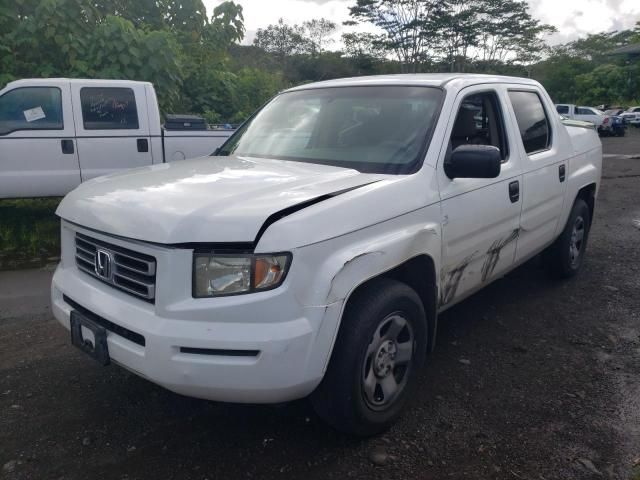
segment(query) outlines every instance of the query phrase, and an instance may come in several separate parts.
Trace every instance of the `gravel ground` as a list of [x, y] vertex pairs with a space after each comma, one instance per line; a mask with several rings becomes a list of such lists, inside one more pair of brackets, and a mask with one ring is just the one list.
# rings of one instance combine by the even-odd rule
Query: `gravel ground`
[[601, 139], [604, 147], [604, 153], [607, 155], [619, 155], [640, 156], [640, 128], [629, 126], [626, 131], [626, 135], [624, 138], [612, 137], [607, 137]]
[[603, 182], [584, 271], [572, 281], [550, 282], [535, 259], [442, 316], [436, 348], [409, 409], [399, 423], [384, 435], [368, 440], [354, 440], [330, 430], [317, 419], [305, 400], [281, 406], [239, 406], [213, 403], [178, 396], [114, 366], [101, 368], [69, 344], [68, 333], [53, 321], [48, 304], [49, 271], [0, 272], [0, 477], [10, 479], [165, 478], [188, 479], [343, 479], [347, 478], [388, 479], [640, 479], [633, 462], [640, 463], [640, 308], [640, 161], [625, 156], [640, 153], [640, 131], [631, 131], [627, 138], [604, 139], [606, 153]]

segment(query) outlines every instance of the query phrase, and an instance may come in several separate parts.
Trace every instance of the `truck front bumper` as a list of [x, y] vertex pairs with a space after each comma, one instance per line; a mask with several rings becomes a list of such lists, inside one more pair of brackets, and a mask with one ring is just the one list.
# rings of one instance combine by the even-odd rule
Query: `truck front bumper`
[[[257, 294], [243, 300], [240, 296], [218, 299], [187, 299], [174, 307], [175, 315], [158, 314], [153, 305], [133, 298], [106, 285], [73, 267], [60, 265], [54, 275], [51, 289], [53, 314], [62, 325], [70, 330], [70, 314], [72, 310], [86, 311], [98, 317], [106, 325], [108, 352], [112, 361], [149, 380], [177, 393], [205, 399], [242, 403], [275, 403], [301, 398], [311, 393], [321, 380], [329, 353], [326, 349], [331, 344], [334, 328], [323, 330], [322, 325], [327, 316], [339, 315], [339, 304], [317, 307], [278, 308], [296, 304], [293, 294], [285, 288]], [[202, 319], [203, 306], [206, 302], [207, 321]], [[191, 320], [189, 314], [190, 308], [195, 312]], [[274, 318], [280, 311], [281, 317]]]

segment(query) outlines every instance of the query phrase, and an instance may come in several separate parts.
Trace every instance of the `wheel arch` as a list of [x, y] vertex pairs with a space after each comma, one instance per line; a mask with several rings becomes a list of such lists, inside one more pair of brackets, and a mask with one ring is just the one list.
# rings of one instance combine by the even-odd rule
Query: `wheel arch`
[[594, 181], [593, 183], [586, 185], [579, 189], [573, 203], [578, 199], [584, 200], [587, 204], [589, 208], [590, 218], [590, 222], [592, 222], [595, 209], [595, 203], [596, 197], [597, 185]]
[[345, 298], [338, 330], [338, 335], [343, 319], [344, 313], [349, 302], [357, 292], [367, 288], [370, 283], [379, 278], [390, 278], [404, 283], [413, 289], [421, 299], [426, 316], [427, 324], [427, 344], [428, 352], [434, 351], [437, 328], [437, 311], [438, 287], [435, 261], [429, 254], [419, 254], [390, 269], [364, 280], [353, 288]]

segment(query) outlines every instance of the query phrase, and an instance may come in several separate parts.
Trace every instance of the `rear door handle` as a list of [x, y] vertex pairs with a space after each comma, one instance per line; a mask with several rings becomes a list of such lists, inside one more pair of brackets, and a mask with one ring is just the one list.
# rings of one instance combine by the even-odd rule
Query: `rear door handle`
[[65, 154], [74, 154], [74, 145], [73, 140], [69, 139], [62, 139], [61, 141], [61, 145], [62, 153]]
[[148, 141], [147, 139], [137, 139], [137, 151], [140, 152], [149, 152]]
[[511, 203], [516, 203], [519, 199], [520, 195], [519, 190], [519, 181], [514, 181], [510, 183], [509, 184], [509, 197], [511, 201]]
[[564, 164], [563, 164], [559, 166], [559, 179], [561, 183], [565, 181], [566, 177], [566, 168]]

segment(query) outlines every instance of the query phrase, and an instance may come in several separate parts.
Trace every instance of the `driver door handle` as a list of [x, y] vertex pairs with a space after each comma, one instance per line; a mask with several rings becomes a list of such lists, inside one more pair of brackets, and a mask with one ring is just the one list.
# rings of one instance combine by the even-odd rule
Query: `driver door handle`
[[73, 154], [74, 152], [74, 144], [72, 139], [62, 139], [61, 141], [61, 145], [62, 153], [65, 154]]
[[519, 186], [519, 181], [514, 181], [509, 183], [509, 196], [511, 203], [516, 203], [519, 199], [520, 195]]

